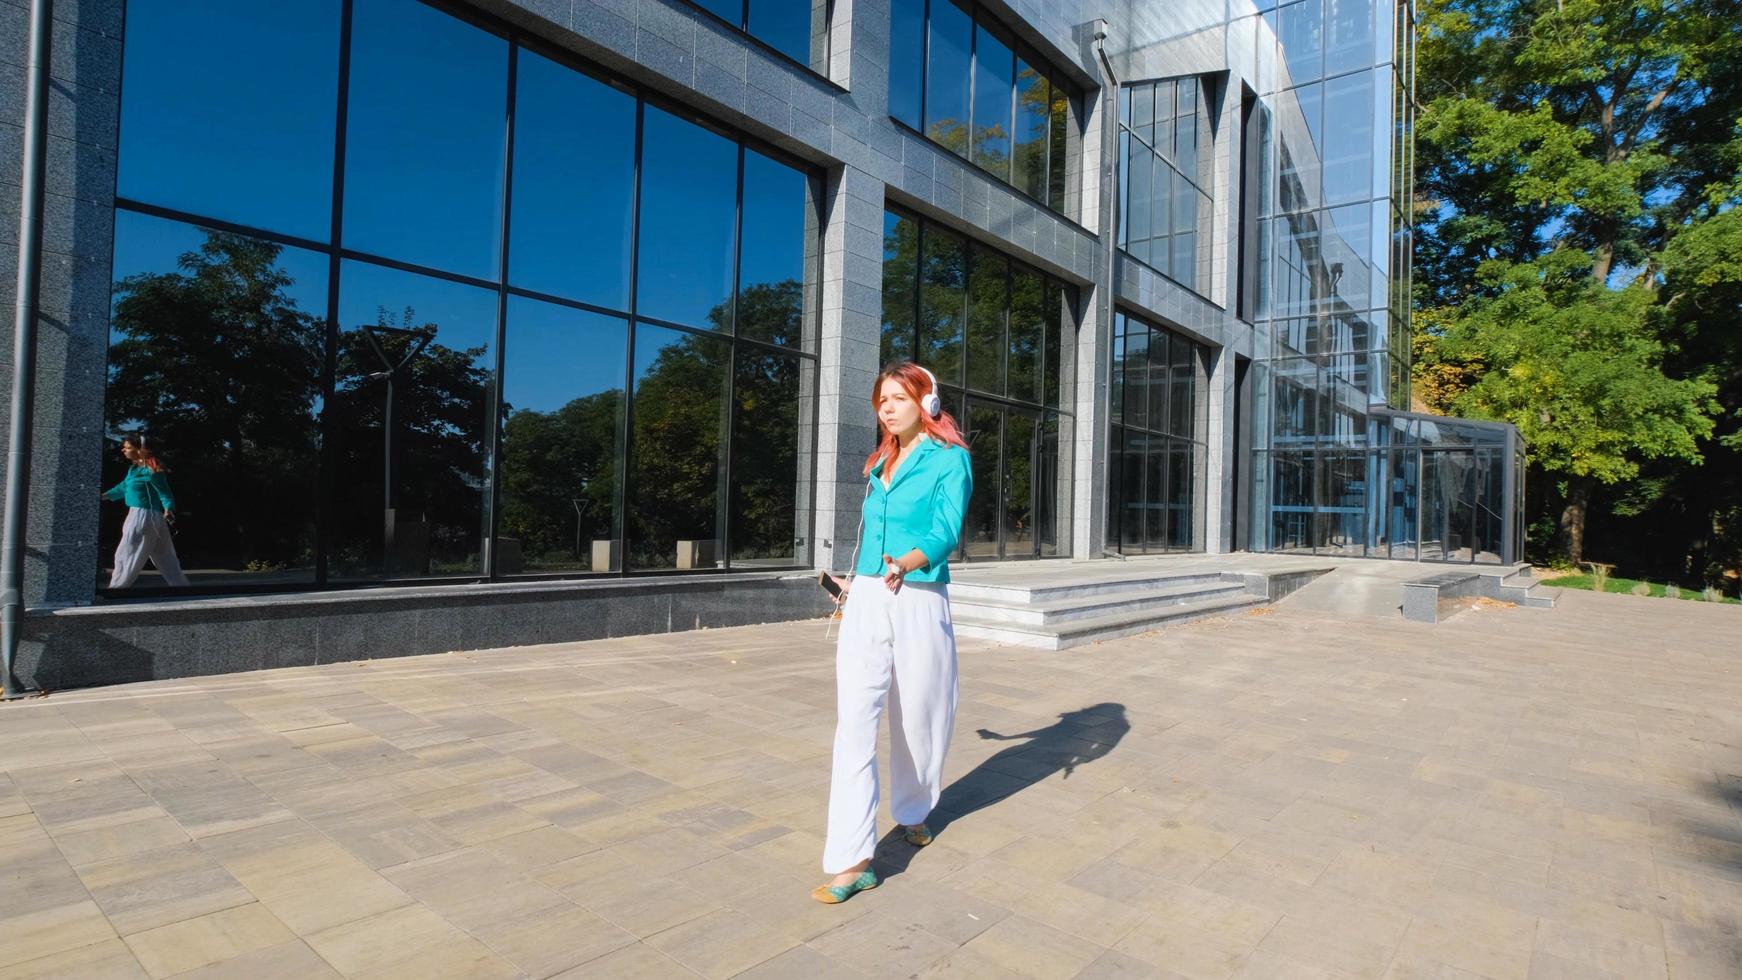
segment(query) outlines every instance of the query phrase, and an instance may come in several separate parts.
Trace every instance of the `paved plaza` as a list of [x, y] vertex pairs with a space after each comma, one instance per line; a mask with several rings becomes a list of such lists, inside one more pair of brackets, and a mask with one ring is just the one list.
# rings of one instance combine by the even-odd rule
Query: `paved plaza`
[[817, 622], [336, 665], [67, 692], [0, 708], [0, 977], [790, 977], [832, 977], [1727, 978], [1742, 977], [1742, 612], [1706, 604], [1568, 592], [1553, 611], [1479, 605], [1438, 626], [1340, 617], [1302, 602], [1057, 653], [964, 642], [957, 732], [937, 842], [922, 852], [887, 837], [879, 857], [886, 884], [835, 908], [815, 904], [833, 721], [832, 653]]

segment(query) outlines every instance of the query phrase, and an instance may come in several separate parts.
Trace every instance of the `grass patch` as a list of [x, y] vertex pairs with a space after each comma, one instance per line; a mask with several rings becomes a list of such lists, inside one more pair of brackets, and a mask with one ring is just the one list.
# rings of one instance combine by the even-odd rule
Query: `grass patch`
[[[1637, 585], [1646, 584], [1650, 597], [1664, 597], [1665, 584], [1614, 576], [1607, 578], [1603, 592], [1629, 595]], [[1595, 591], [1594, 577], [1589, 572], [1563, 575], [1540, 580], [1541, 585]], [[1682, 588], [1680, 596], [1682, 600], [1703, 601], [1699, 589]], [[1732, 604], [1742, 603], [1742, 599], [1726, 598], [1721, 601]]]

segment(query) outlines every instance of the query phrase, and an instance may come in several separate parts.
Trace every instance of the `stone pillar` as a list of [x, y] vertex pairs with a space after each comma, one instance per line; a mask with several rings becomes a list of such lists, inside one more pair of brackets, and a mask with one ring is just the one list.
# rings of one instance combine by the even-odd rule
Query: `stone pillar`
[[[24, 601], [31, 606], [88, 604], [94, 599], [102, 432], [117, 156], [123, 0], [85, 0], [56, 4], [54, 12], [41, 282]], [[0, 125], [0, 266], [0, 373], [10, 384], [21, 182], [22, 119], [9, 115]], [[0, 19], [0, 69], [9, 92], [23, 93], [29, 21], [23, 9], [7, 5]], [[0, 401], [0, 425], [9, 426], [8, 406]]]

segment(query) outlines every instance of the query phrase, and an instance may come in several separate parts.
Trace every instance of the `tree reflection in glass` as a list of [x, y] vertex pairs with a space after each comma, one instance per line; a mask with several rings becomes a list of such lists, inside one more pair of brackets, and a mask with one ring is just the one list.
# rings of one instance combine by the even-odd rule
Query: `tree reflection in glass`
[[[106, 428], [114, 447], [125, 432], [144, 431], [162, 450], [177, 495], [178, 551], [194, 584], [243, 581], [312, 582], [315, 563], [315, 478], [318, 471], [320, 394], [325, 330], [326, 257], [256, 239], [123, 212], [117, 220], [115, 300], [108, 360]], [[112, 554], [124, 515], [119, 507], [104, 507], [99, 536], [102, 564]], [[117, 449], [105, 445], [104, 487], [118, 482], [127, 469]], [[142, 587], [162, 584], [151, 571], [137, 583]]]

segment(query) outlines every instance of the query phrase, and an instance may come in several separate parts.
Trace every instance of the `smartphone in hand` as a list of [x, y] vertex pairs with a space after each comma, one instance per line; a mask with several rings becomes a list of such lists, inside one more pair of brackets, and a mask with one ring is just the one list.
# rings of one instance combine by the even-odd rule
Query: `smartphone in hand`
[[822, 571], [819, 576], [819, 585], [834, 599], [839, 602], [845, 594], [845, 590], [839, 582], [828, 571]]

